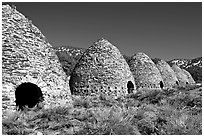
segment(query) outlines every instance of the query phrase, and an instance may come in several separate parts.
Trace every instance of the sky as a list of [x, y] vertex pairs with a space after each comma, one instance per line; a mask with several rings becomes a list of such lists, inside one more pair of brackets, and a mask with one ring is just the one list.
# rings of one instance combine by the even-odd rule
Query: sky
[[102, 2], [79, 2], [75, 3], [67, 2], [28, 2], [26, 3], [18, 2], [16, 3], [9, 3], [15, 5], [17, 10], [30, 19], [34, 25], [38, 27], [48, 40], [53, 47], [68, 46], [87, 48], [99, 39], [103, 38], [107, 39], [120, 50], [121, 53], [126, 55], [131, 56], [139, 52], [144, 52], [151, 58], [159, 58], [166, 61], [174, 59], [191, 59], [202, 56], [202, 2], [165, 2], [161, 3], [157, 2], [149, 3], [151, 2], [116, 2], [110, 3]]

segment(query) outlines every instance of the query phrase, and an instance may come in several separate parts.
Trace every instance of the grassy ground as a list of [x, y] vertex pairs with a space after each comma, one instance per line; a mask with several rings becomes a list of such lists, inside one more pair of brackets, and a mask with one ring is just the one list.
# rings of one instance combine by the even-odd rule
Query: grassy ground
[[202, 135], [202, 89], [196, 86], [188, 86], [188, 87], [175, 90], [167, 90], [162, 92], [155, 90], [149, 92], [142, 91], [135, 94], [131, 94], [126, 97], [115, 100], [102, 95], [95, 97], [88, 96], [84, 97], [80, 96], [73, 96], [74, 103], [73, 106], [66, 107], [66, 106], [49, 109], [42, 109], [38, 111], [22, 112], [6, 112], [7, 117], [2, 119], [2, 133], [11, 135], [15, 134], [52, 135], [126, 135], [124, 134], [133, 135]]

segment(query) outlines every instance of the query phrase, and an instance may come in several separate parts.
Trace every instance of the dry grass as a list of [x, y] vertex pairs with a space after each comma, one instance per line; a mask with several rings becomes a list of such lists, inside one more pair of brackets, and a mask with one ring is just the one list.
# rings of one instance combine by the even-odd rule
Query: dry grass
[[43, 109], [36, 112], [31, 111], [29, 112], [7, 112], [7, 117], [3, 119], [2, 124], [3, 134], [16, 135], [28, 134], [37, 135], [112, 135], [136, 135], [140, 134], [145, 135], [202, 135], [202, 92], [198, 87], [192, 86], [190, 87], [184, 88], [177, 90], [168, 90], [161, 92], [154, 90], [150, 92], [140, 92], [135, 94], [129, 95], [126, 97], [115, 100], [112, 99], [103, 95], [93, 97], [91, 96], [84, 97], [80, 96], [73, 96], [74, 103], [72, 107], [60, 107], [49, 109]]

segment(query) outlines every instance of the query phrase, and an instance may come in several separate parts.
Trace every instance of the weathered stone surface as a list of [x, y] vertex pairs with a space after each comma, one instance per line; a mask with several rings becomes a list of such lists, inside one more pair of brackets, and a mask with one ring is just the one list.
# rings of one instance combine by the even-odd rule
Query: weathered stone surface
[[195, 84], [195, 82], [193, 78], [189, 72], [187, 70], [183, 69], [182, 68], [183, 71], [187, 76], [189, 83], [190, 84]]
[[45, 37], [36, 26], [33, 25], [23, 14], [19, 13], [16, 9], [12, 8], [8, 5], [2, 5], [2, 77], [2, 85], [3, 89], [2, 93], [3, 101], [3, 109], [15, 109], [15, 88], [24, 82], [30, 82], [35, 84], [42, 89], [43, 95], [45, 99], [45, 103], [47, 106], [54, 105], [59, 105], [66, 100], [67, 103], [71, 102], [69, 86], [68, 79], [63, 71], [60, 63], [51, 46], [48, 42]]
[[189, 83], [187, 75], [186, 75], [182, 69], [175, 64], [174, 64], [171, 66], [176, 75], [177, 79], [179, 80], [179, 84], [180, 86], [184, 86], [188, 83]]
[[129, 60], [129, 65], [134, 77], [137, 89], [161, 89], [160, 84], [161, 81], [163, 84], [163, 81], [160, 73], [153, 61], [144, 53], [138, 53], [132, 56], [130, 62]]
[[162, 77], [164, 83], [164, 87], [168, 88], [172, 88], [176, 86], [177, 86], [178, 80], [175, 73], [174, 72], [167, 62], [164, 61], [160, 59], [152, 59], [152, 60], [156, 65], [158, 69], [159, 70]]
[[106, 40], [102, 38], [96, 42], [86, 50], [76, 65], [71, 75], [70, 82], [70, 87], [72, 94], [79, 95], [84, 95], [97, 94], [101, 92], [111, 96], [116, 97], [127, 94], [128, 87], [127, 86], [129, 80], [133, 85], [135, 87], [134, 82], [135, 84], [134, 79], [132, 74], [127, 63], [123, 57], [118, 49], [107, 40]]

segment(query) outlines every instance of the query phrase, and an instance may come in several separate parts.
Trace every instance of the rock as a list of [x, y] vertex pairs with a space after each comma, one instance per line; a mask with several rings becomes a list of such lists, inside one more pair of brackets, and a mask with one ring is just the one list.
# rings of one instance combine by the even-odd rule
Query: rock
[[66, 74], [65, 74], [53, 49], [44, 36], [37, 27], [32, 24], [23, 14], [19, 13], [16, 9], [12, 8], [8, 5], [2, 5], [2, 86], [3, 88], [2, 95], [7, 96], [11, 100], [3, 103], [3, 109], [15, 109], [15, 88], [19, 85], [25, 82], [30, 82], [36, 85], [41, 88], [45, 100], [45, 104], [49, 105], [51, 104], [60, 105], [61, 100], [66, 100], [67, 103], [71, 103], [70, 92]]
[[13, 110], [7, 110], [3, 112], [2, 115], [3, 116], [5, 120], [10, 121], [14, 121], [18, 118], [19, 114], [19, 113]]
[[153, 61], [144, 53], [138, 53], [132, 56], [130, 62], [129, 60], [129, 65], [134, 77], [136, 86], [137, 86], [137, 89], [161, 89], [161, 85], [163, 82], [163, 80], [159, 71]]
[[36, 135], [43, 135], [43, 133], [41, 132], [37, 132]]
[[90, 95], [93, 93], [100, 94], [98, 93], [103, 93], [107, 95], [115, 97], [122, 96], [126, 94], [128, 94], [128, 88], [131, 88], [127, 86], [128, 82], [132, 84], [135, 89], [133, 74], [132, 76], [132, 74], [127, 63], [123, 57], [118, 49], [107, 40], [106, 40], [102, 38], [96, 42], [86, 50], [76, 65], [71, 75], [70, 80], [70, 87], [72, 94], [77, 95]]
[[63, 130], [66, 134], [67, 135], [74, 135], [75, 131], [74, 133], [74, 128], [72, 127], [68, 128], [69, 129], [65, 128]]
[[145, 111], [143, 115], [144, 119], [151, 121], [156, 121], [157, 119], [157, 114], [156, 116], [155, 112], [151, 111], [146, 111], [146, 113]]

